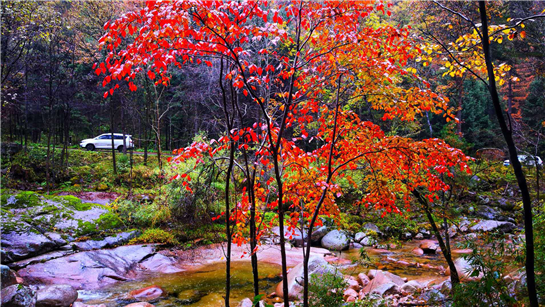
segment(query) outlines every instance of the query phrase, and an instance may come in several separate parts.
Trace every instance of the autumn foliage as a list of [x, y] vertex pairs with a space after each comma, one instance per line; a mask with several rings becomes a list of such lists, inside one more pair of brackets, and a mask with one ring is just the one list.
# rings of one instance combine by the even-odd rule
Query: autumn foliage
[[[240, 244], [246, 241], [243, 230], [251, 209], [256, 207], [257, 240], [268, 226], [261, 223], [264, 210], [280, 210], [284, 203], [290, 207], [289, 228], [298, 227], [302, 216], [305, 228], [321, 222], [315, 217], [320, 214], [336, 217], [339, 211], [335, 201], [344, 194], [341, 182], [366, 192], [359, 202], [383, 212], [400, 214], [411, 202], [411, 190], [420, 189], [433, 201], [437, 192], [449, 188], [441, 179], [442, 175], [451, 176], [455, 168], [469, 173], [466, 155], [438, 139], [414, 140], [410, 138], [390, 135], [371, 122], [361, 120], [350, 106], [367, 103], [374, 109], [383, 111], [383, 120], [413, 121], [425, 112], [441, 114], [449, 120], [455, 119], [447, 105], [447, 99], [432, 92], [427, 82], [421, 79], [409, 65], [422, 56], [422, 50], [411, 40], [409, 28], [400, 28], [370, 17], [391, 15], [386, 4], [373, 1], [268, 2], [264, 1], [164, 1], [146, 3], [143, 7], [105, 25], [106, 32], [99, 44], [109, 52], [106, 61], [97, 65], [96, 74], [104, 74], [105, 97], [112, 95], [123, 82], [132, 90], [138, 90], [134, 81], [138, 74], [144, 74], [158, 85], [168, 86], [170, 69], [183, 69], [185, 65], [205, 65], [220, 68], [219, 81], [231, 90], [232, 105], [226, 104], [226, 116], [235, 126], [218, 139], [197, 143], [175, 151], [177, 155], [171, 162], [193, 161], [197, 165], [209, 160], [220, 161], [232, 147], [236, 150], [235, 159], [241, 163], [238, 172], [253, 183], [240, 189], [230, 219], [241, 226], [235, 234], [235, 242]], [[257, 116], [240, 116], [241, 120], [236, 120], [240, 101], [252, 102], [261, 113]], [[175, 175], [189, 191], [189, 174]]]

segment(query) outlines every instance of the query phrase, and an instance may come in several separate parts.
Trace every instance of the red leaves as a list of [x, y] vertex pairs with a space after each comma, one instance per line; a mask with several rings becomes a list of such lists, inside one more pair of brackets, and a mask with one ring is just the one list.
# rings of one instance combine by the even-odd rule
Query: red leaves
[[150, 80], [154, 80], [156, 76], [154, 72], [150, 71], [148, 71], [147, 74]]

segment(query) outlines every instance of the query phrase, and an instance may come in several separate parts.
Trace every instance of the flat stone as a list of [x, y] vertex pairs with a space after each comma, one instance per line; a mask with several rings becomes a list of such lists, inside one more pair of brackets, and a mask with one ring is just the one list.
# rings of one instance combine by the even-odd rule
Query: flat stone
[[126, 243], [132, 239], [135, 238], [141, 234], [141, 232], [137, 230], [132, 230], [134, 231], [120, 233], [113, 236], [109, 236], [101, 240], [89, 240], [78, 242], [73, 243], [77, 250], [84, 251], [92, 250], [97, 249], [112, 248]]
[[506, 222], [490, 220], [483, 220], [469, 229], [471, 229], [471, 231], [482, 232], [499, 231], [505, 233], [509, 233], [513, 231], [516, 227], [516, 225], [510, 222]]

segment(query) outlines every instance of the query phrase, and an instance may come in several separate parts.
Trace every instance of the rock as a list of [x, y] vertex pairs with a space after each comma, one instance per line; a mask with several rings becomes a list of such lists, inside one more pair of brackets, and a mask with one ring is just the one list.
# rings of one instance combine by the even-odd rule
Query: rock
[[412, 294], [421, 289], [425, 286], [423, 285], [417, 281], [413, 280], [407, 282], [400, 287], [400, 291], [404, 294], [406, 295], [408, 294]]
[[36, 295], [35, 291], [23, 285], [18, 284], [6, 287], [1, 290], [1, 306], [8, 307], [36, 307]]
[[420, 240], [424, 239], [424, 235], [422, 233], [418, 233], [415, 235], [415, 239]]
[[157, 253], [152, 256], [147, 258], [143, 261], [139, 263], [140, 267], [151, 272], [160, 272], [158, 273], [168, 274], [182, 272], [185, 270], [176, 266], [176, 262], [171, 258]]
[[350, 244], [350, 249], [359, 249], [365, 247], [362, 244], [353, 242], [351, 243]]
[[494, 220], [501, 216], [501, 213], [494, 209], [486, 205], [480, 205], [475, 212], [475, 216], [486, 219], [490, 220]]
[[369, 277], [365, 274], [363, 273], [359, 273], [358, 276], [358, 281], [362, 287], [364, 287], [368, 285], [370, 281]]
[[364, 246], [372, 246], [376, 244], [378, 242], [375, 239], [369, 236], [365, 237], [358, 243]]
[[78, 293], [72, 286], [68, 285], [51, 285], [37, 291], [37, 298], [36, 307], [69, 307], [78, 297]]
[[199, 302], [201, 306], [214, 307], [223, 307], [225, 302], [224, 298], [219, 294], [217, 293], [211, 293], [201, 298], [200, 302]]
[[435, 241], [428, 240], [424, 240], [419, 246], [419, 247], [424, 253], [425, 254], [436, 254], [436, 252], [438, 249], [439, 248]]
[[367, 223], [363, 225], [362, 224], [362, 229], [368, 234], [370, 234], [370, 232], [373, 232], [379, 235], [380, 236], [384, 235], [383, 234], [375, 224], [371, 223]]
[[376, 270], [370, 270], [368, 275], [372, 280], [368, 284], [362, 291], [363, 293], [368, 294], [374, 294], [382, 296], [392, 294], [397, 294], [401, 293], [399, 286], [403, 285], [405, 282], [402, 278], [394, 274], [390, 273], [386, 271]]
[[134, 231], [120, 233], [113, 236], [109, 236], [101, 240], [89, 240], [80, 242], [76, 242], [72, 245], [77, 249], [82, 251], [86, 251], [95, 249], [112, 248], [123, 244], [129, 241], [134, 238], [138, 237], [142, 233], [138, 230], [132, 230]]
[[[105, 287], [121, 280], [133, 279], [146, 273], [147, 269], [141, 265], [145, 263], [148, 267], [152, 267], [153, 255], [156, 254], [154, 245], [131, 245], [127, 246], [123, 246], [108, 250], [99, 250], [82, 252], [40, 263], [32, 264], [18, 271], [19, 276], [28, 282], [36, 284], [69, 284], [78, 289], [92, 290]], [[173, 271], [177, 268], [175, 263], [171, 263]]]
[[431, 237], [431, 235], [430, 231], [424, 228], [420, 228], [418, 233], [421, 234], [422, 234], [423, 238], [427, 239]]
[[471, 229], [471, 231], [488, 232], [493, 231], [499, 231], [505, 233], [509, 233], [513, 231], [516, 227], [516, 225], [510, 222], [505, 222], [490, 220], [483, 220], [469, 229]]
[[408, 232], [407, 232], [403, 234], [402, 237], [403, 240], [410, 240], [412, 237], [412, 233]]
[[504, 198], [499, 198], [496, 203], [495, 205], [502, 210], [511, 211], [515, 208], [515, 203], [508, 200]]
[[[347, 288], [343, 293], [343, 299], [348, 302], [349, 301], [354, 301], [358, 296], [358, 292], [355, 290], [351, 288]], [[348, 299], [353, 298], [350, 300]]]
[[104, 304], [92, 305], [85, 304], [81, 302], [80, 302], [77, 301], [73, 303], [72, 307], [108, 307]]
[[[290, 298], [299, 299], [301, 298], [303, 289], [303, 280], [304, 274], [303, 267], [303, 263], [300, 263], [290, 270], [287, 277], [288, 283], [288, 292]], [[319, 256], [311, 256], [309, 260], [308, 268], [309, 276], [312, 281], [312, 278], [320, 278], [320, 276], [326, 273], [336, 274], [336, 269], [325, 261], [323, 257]], [[275, 292], [278, 297], [283, 297], [283, 282], [280, 282], [277, 286]]]
[[58, 237], [50, 238], [47, 233], [41, 233], [37, 231], [31, 226], [25, 223], [20, 223], [27, 229], [21, 232], [15, 231], [2, 233], [1, 244], [6, 253], [6, 257], [2, 259], [2, 263], [9, 263], [39, 255], [57, 249], [61, 246], [66, 244], [67, 242], [63, 240], [56, 240]]
[[366, 236], [367, 238], [367, 234], [363, 232], [360, 232], [356, 233], [354, 237], [354, 241], [358, 243], [364, 239]]
[[[285, 227], [284, 232], [284, 238], [289, 241], [293, 242], [296, 246], [302, 246], [302, 241], [307, 239], [307, 232], [302, 233], [299, 229], [295, 228], [291, 229], [288, 229], [288, 227]], [[271, 229], [272, 232], [275, 236], [280, 237], [280, 229], [277, 225]]]
[[424, 252], [421, 248], [417, 247], [415, 247], [412, 251], [412, 253], [418, 256], [420, 256], [424, 254]]
[[439, 291], [434, 289], [434, 290], [427, 291], [422, 294], [417, 299], [425, 301], [427, 305], [439, 303], [444, 301], [445, 300], [445, 296]]
[[156, 306], [147, 302], [135, 302], [137, 303], [132, 303], [125, 306], [126, 307], [154, 307]]
[[144, 301], [152, 301], [164, 295], [164, 290], [159, 287], [160, 286], [153, 285], [148, 287], [131, 291], [128, 295], [129, 298]]
[[253, 307], [253, 303], [251, 299], [247, 298], [243, 299], [237, 306], [238, 307]]
[[311, 239], [313, 243], [319, 243], [319, 242], [329, 231], [327, 227], [325, 226], [321, 226], [313, 231], [311, 235]]
[[386, 271], [378, 270], [370, 270], [367, 275], [372, 279], [374, 283], [378, 283], [393, 282], [397, 285], [400, 286], [404, 284], [405, 280], [399, 276]]
[[[470, 279], [470, 276], [474, 270], [472, 266], [465, 258], [461, 257], [457, 258], [454, 262], [456, 269], [461, 280], [466, 280]], [[450, 268], [447, 266], [445, 273], [446, 276], [450, 276]]]
[[443, 282], [439, 285], [439, 290], [442, 294], [447, 295], [449, 295], [452, 290], [452, 284], [450, 280], [447, 280]]
[[322, 247], [326, 248], [326, 249], [338, 251], [348, 249], [350, 241], [348, 236], [345, 233], [338, 230], [333, 230], [326, 234], [322, 239], [321, 243]]
[[9, 286], [13, 285], [17, 283], [17, 280], [15, 274], [8, 266], [4, 265], [0, 265], [1, 279], [1, 287], [2, 289]]
[[354, 289], [356, 292], [360, 290], [361, 286], [359, 282], [357, 280], [350, 278], [346, 279], [345, 280], [346, 284], [347, 282], [347, 287], [351, 289]]
[[[200, 292], [197, 290], [186, 290], [181, 292], [180, 292], [177, 297], [181, 304], [185, 305], [188, 304], [192, 304], [200, 300], [202, 296]], [[251, 300], [250, 302], [250, 307], [251, 305]]]

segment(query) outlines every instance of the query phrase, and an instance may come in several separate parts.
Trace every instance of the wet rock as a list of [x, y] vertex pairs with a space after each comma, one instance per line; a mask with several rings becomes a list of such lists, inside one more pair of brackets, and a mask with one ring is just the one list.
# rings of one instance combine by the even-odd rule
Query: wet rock
[[72, 286], [68, 285], [51, 285], [37, 291], [37, 298], [36, 307], [69, 307], [72, 303], [76, 301], [78, 294], [76, 290]]
[[142, 301], [152, 301], [164, 295], [164, 290], [159, 287], [160, 286], [153, 285], [148, 287], [131, 291], [128, 295], [129, 298], [136, 299]]
[[327, 226], [321, 226], [313, 231], [311, 235], [311, 239], [313, 243], [319, 243], [319, 242], [329, 231]]
[[147, 302], [135, 302], [137, 303], [132, 303], [125, 306], [126, 307], [154, 307], [156, 306]]
[[[302, 297], [304, 272], [303, 263], [300, 263], [289, 271], [287, 278], [288, 282], [288, 292], [290, 298], [298, 299]], [[309, 260], [308, 269], [309, 275], [311, 279], [316, 278], [326, 273], [336, 274], [336, 269], [331, 265], [326, 262], [323, 257], [319, 256], [311, 256]], [[278, 297], [283, 297], [283, 282], [280, 282], [277, 286], [275, 292]]]
[[18, 271], [19, 276], [26, 281], [37, 284], [68, 284], [77, 289], [83, 289], [90, 290], [100, 288], [119, 281], [135, 278], [148, 271], [138, 265], [155, 254], [155, 247], [152, 245], [131, 245], [129, 246], [123, 246], [109, 250], [99, 250], [76, 253], [68, 256], [30, 265]]
[[365, 274], [363, 273], [359, 273], [358, 276], [358, 280], [361, 286], [364, 287], [368, 285], [370, 281], [369, 277]]
[[416, 255], [419, 256], [423, 255], [424, 253], [424, 252], [421, 248], [417, 247], [415, 247], [411, 252]]
[[192, 304], [200, 300], [202, 296], [202, 294], [197, 290], [186, 290], [181, 292], [180, 292], [177, 297], [181, 304]]
[[15, 274], [8, 266], [4, 265], [0, 265], [1, 279], [1, 287], [2, 289], [9, 286], [13, 285], [17, 283], [17, 280]]
[[225, 302], [224, 298], [219, 294], [217, 293], [212, 293], [205, 296], [201, 299], [200, 304], [201, 306], [218, 307], [223, 307]]
[[490, 220], [482, 220], [477, 224], [470, 228], [472, 232], [473, 231], [483, 232], [498, 231], [505, 233], [509, 233], [513, 231], [516, 227], [516, 225], [510, 222], [505, 222]]
[[425, 254], [436, 254], [437, 251], [439, 247], [435, 241], [428, 240], [424, 240], [419, 246], [419, 247], [423, 252]]
[[113, 236], [109, 236], [101, 240], [90, 240], [79, 242], [73, 244], [77, 250], [84, 251], [92, 250], [97, 249], [110, 248], [121, 245], [140, 235], [142, 233], [137, 230], [132, 230], [134, 231], [120, 233]]
[[322, 239], [321, 243], [322, 247], [326, 248], [326, 249], [338, 251], [348, 249], [350, 241], [349, 237], [343, 232], [338, 230], [333, 230], [326, 234]]
[[35, 291], [23, 285], [18, 284], [16, 285], [12, 285], [2, 289], [1, 292], [1, 306], [8, 307], [36, 307], [36, 295]]

